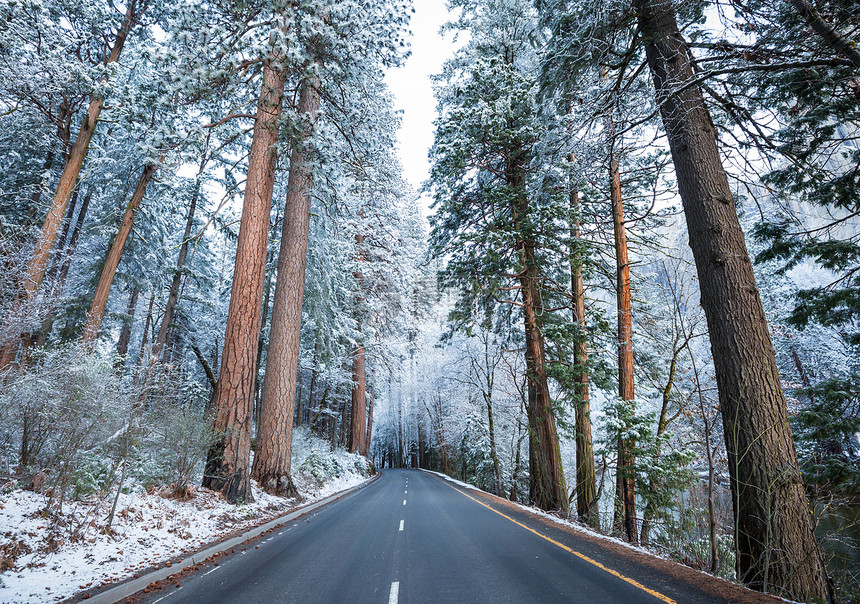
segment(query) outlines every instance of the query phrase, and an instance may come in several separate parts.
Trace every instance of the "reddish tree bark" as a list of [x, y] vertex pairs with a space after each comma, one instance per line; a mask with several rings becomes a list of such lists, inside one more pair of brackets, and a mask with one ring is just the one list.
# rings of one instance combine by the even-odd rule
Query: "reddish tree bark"
[[[279, 254], [264, 384], [261, 399], [261, 418], [253, 471], [253, 476], [267, 492], [287, 496], [296, 495], [296, 490], [291, 479], [291, 447], [300, 345], [301, 320], [310, 218], [310, 194], [313, 184], [312, 167], [304, 145], [310, 132], [306, 132], [303, 140], [299, 140], [292, 151], [287, 195], [284, 210], [283, 229]], [[298, 113], [308, 117], [312, 129], [319, 106], [318, 80], [303, 82], [300, 93]]]
[[[348, 451], [355, 452], [366, 451], [366, 381], [365, 358], [366, 352], [364, 346], [359, 345], [356, 349], [353, 356], [353, 385], [351, 400], [350, 428], [348, 442]], [[360, 314], [364, 298], [363, 293], [363, 274], [357, 270], [354, 275], [358, 289], [356, 297], [356, 305]], [[367, 256], [363, 246], [365, 237], [360, 234], [356, 235], [357, 256], [358, 262], [367, 261]], [[361, 317], [359, 316], [358, 321], [361, 325]]]
[[[545, 361], [545, 347], [539, 317], [542, 307], [534, 242], [526, 238], [517, 242], [521, 264], [520, 281], [522, 293], [523, 315], [525, 335], [525, 354], [529, 399], [527, 410], [530, 429], [529, 435], [530, 449], [530, 500], [543, 510], [559, 510], [566, 515], [569, 509], [569, 503], [561, 458], [554, 411], [548, 385]], [[528, 199], [521, 199], [515, 216], [516, 230], [521, 231], [520, 217], [527, 211]]]
[[590, 415], [589, 377], [587, 363], [587, 342], [585, 316], [585, 304], [584, 283], [582, 271], [583, 259], [580, 249], [580, 214], [579, 195], [577, 189], [572, 189], [570, 194], [571, 218], [571, 242], [570, 256], [573, 320], [577, 328], [576, 340], [574, 344], [575, 389], [576, 399], [575, 417], [576, 433], [576, 503], [578, 516], [590, 526], [600, 528], [597, 500], [596, 476]]
[[526, 367], [529, 383], [529, 397], [528, 414], [530, 429], [530, 495], [533, 503], [544, 510], [558, 510], [567, 515], [569, 506], [554, 413], [547, 380], [544, 341], [539, 325], [538, 313], [542, 309], [533, 243], [522, 240], [519, 244], [521, 258], [525, 267], [521, 278], [526, 351]]
[[249, 471], [253, 400], [254, 396], [257, 340], [261, 322], [261, 308], [272, 196], [277, 155], [278, 123], [281, 112], [285, 81], [285, 77], [269, 64], [263, 69], [263, 82], [257, 109], [244, 196], [229, 309], [218, 382], [212, 400], [216, 415], [214, 428], [220, 437], [208, 453], [203, 485], [222, 492], [230, 502], [252, 501]]
[[[21, 284], [20, 301], [10, 314], [14, 317], [26, 312], [41, 287], [72, 194], [75, 188], [104, 104], [104, 99], [95, 94], [91, 100], [76, 140], [70, 150], [61, 176]], [[123, 21], [117, 33], [110, 53], [105, 61], [107, 65], [114, 63], [118, 60], [131, 29], [147, 6], [137, 0], [132, 0], [128, 5]], [[4, 347], [0, 354], [0, 371], [14, 360], [19, 343], [16, 341]]]
[[516, 238], [515, 245], [519, 258], [519, 275], [525, 336], [525, 355], [528, 390], [527, 414], [529, 423], [530, 500], [543, 510], [559, 510], [566, 516], [569, 511], [569, 502], [561, 457], [554, 410], [548, 384], [544, 339], [542, 334], [540, 316], [543, 310], [535, 240], [523, 235], [530, 203], [525, 187], [528, 156], [519, 149], [510, 149], [505, 172], [505, 180], [510, 190], [517, 193], [511, 204], [514, 230]]
[[359, 453], [366, 457], [367, 457], [371, 440], [373, 420], [374, 400], [373, 391], [372, 388], [368, 390], [369, 395], [368, 402], [367, 425], [366, 435], [364, 443], [364, 449]]
[[[52, 330], [56, 314], [56, 299], [62, 294], [83, 224], [85, 220], [92, 195], [92, 189], [88, 189], [79, 210], [75, 225], [69, 238], [55, 264], [48, 273], [52, 306], [41, 326], [34, 345], [38, 348], [44, 346]], [[71, 204], [69, 210], [68, 223], [64, 227], [64, 232], [70, 223], [73, 213]], [[65, 232], [60, 240], [65, 241]], [[75, 194], [71, 200], [75, 203]]]
[[[610, 192], [615, 240], [617, 271], [618, 356], [619, 376], [619, 395], [622, 400], [631, 401], [635, 399], [632, 336], [632, 318], [630, 272], [619, 167], [615, 152], [611, 150], [610, 161]], [[629, 543], [638, 544], [638, 532], [636, 516], [635, 481], [635, 459], [632, 451], [636, 443], [623, 438], [618, 444], [617, 482], [619, 498], [622, 506], [623, 524]]]
[[348, 444], [348, 451], [355, 452], [366, 451], [365, 439], [366, 435], [366, 412], [365, 351], [364, 346], [359, 346], [354, 353], [353, 362], [353, 385], [351, 399], [350, 426]]
[[126, 207], [118, 232], [108, 251], [105, 262], [83, 330], [81, 339], [84, 344], [92, 343], [96, 338], [100, 329], [109, 294], [124, 247], [131, 232], [136, 214], [145, 195], [146, 189], [157, 168], [156, 164], [149, 163], [145, 166], [132, 196]]

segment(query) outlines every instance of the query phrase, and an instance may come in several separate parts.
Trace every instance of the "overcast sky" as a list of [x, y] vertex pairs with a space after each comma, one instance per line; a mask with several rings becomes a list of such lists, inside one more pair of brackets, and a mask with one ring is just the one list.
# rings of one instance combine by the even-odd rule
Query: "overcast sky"
[[452, 55], [456, 47], [451, 33], [443, 39], [438, 33], [440, 26], [450, 19], [445, 0], [413, 0], [416, 12], [412, 17], [411, 28], [413, 35], [411, 42], [411, 56], [403, 67], [387, 72], [386, 79], [394, 95], [396, 108], [403, 111], [401, 128], [399, 136], [400, 157], [405, 178], [417, 190], [429, 176], [428, 150], [433, 141], [433, 123], [436, 107], [430, 76], [440, 72], [443, 62]]

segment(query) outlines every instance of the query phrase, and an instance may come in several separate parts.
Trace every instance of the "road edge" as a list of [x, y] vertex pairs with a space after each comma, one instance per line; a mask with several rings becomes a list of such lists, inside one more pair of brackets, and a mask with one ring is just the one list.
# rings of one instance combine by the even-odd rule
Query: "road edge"
[[84, 600], [93, 604], [113, 604], [136, 594], [151, 584], [167, 579], [215, 555], [225, 552], [278, 527], [344, 497], [369, 485], [380, 477], [381, 473], [377, 471], [375, 475], [357, 485], [331, 495], [313, 503], [297, 508], [286, 514], [270, 520], [263, 524], [198, 551], [171, 565], [151, 572], [98, 593], [90, 595], [86, 592], [79, 592], [62, 601], [71, 602]]
[[[619, 555], [649, 566], [674, 578], [695, 585], [698, 589], [739, 604], [758, 604], [773, 603], [798, 604], [774, 594], [755, 591], [745, 586], [667, 558], [643, 548], [634, 546], [584, 527], [565, 521], [539, 509], [508, 500], [438, 472], [421, 468], [415, 468], [421, 471], [475, 492], [502, 506], [516, 510], [539, 522], [550, 523], [558, 529], [601, 546]], [[718, 592], [720, 588], [735, 592], [730, 596], [726, 596]], [[698, 578], [701, 582], [694, 582], [693, 578]]]

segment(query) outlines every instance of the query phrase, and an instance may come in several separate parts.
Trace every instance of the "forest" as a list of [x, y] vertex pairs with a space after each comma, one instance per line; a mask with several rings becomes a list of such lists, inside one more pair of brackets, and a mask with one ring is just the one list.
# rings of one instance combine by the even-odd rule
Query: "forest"
[[[409, 467], [436, 471], [754, 589], [805, 602], [860, 601], [860, 4], [841, 0], [447, 0], [450, 19], [440, 34], [455, 36], [458, 49], [433, 79], [437, 109], [429, 178], [413, 187], [402, 174], [398, 137], [402, 117], [385, 79], [410, 56], [412, 0], [0, 0], [0, 492], [32, 491], [43, 495], [44, 515], [72, 534], [81, 501], [101, 497], [111, 510], [99, 529], [109, 533], [121, 492], [159, 488], [181, 501], [205, 487], [237, 507], [260, 497], [301, 498], [297, 477], [310, 444], [367, 458], [365, 471]], [[16, 545], [0, 526], [0, 573], [15, 566]]]

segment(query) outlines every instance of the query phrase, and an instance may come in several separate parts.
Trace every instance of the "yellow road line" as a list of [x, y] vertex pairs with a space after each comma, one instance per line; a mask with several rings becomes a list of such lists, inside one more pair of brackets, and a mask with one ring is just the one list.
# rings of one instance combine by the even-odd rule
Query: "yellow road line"
[[654, 590], [647, 588], [635, 580], [625, 576], [618, 572], [583, 554], [578, 552], [555, 540], [546, 536], [503, 513], [495, 509], [443, 480], [446, 485], [486, 508], [543, 539], [618, 578], [642, 590], [667, 604], [677, 604], [676, 601]]

